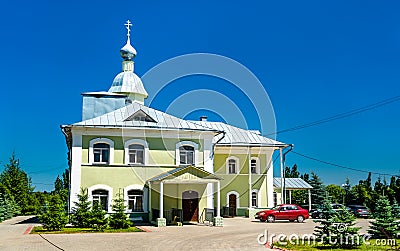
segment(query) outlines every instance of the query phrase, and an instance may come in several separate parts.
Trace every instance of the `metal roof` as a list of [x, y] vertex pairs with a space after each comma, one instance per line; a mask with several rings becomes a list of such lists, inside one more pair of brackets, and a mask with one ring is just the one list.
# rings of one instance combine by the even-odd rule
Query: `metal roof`
[[[312, 189], [313, 187], [302, 179], [300, 178], [285, 178], [285, 188], [288, 189], [294, 189], [292, 190], [299, 189]], [[274, 178], [273, 179], [273, 186], [276, 188], [281, 188], [281, 179], [280, 177], [276, 177]]]
[[217, 145], [230, 145], [230, 146], [234, 145], [243, 146], [241, 145], [248, 146], [256, 145], [263, 146], [285, 146], [289, 145], [266, 137], [262, 136], [258, 131], [252, 130], [247, 130], [243, 129], [230, 125], [221, 122], [199, 121], [190, 121], [190, 122], [209, 128], [225, 132], [225, 137], [220, 141], [219, 141]]
[[[176, 117], [160, 111], [148, 107], [136, 102], [134, 102], [131, 104], [116, 110], [100, 116], [90, 119], [76, 123], [72, 124], [72, 126], [93, 127], [109, 127], [126, 128], [128, 127], [139, 128], [172, 129], [177, 130], [194, 130], [207, 131], [218, 132], [218, 130], [213, 129], [202, 126]], [[139, 110], [141, 110], [146, 114], [152, 118], [155, 122], [127, 120], [127, 119]]]
[[172, 170], [162, 173], [148, 180], [148, 182], [161, 181], [171, 177], [174, 177], [174, 174], [176, 174], [182, 171], [190, 172], [191, 169], [193, 169], [200, 172], [206, 176], [207, 177], [203, 177], [203, 179], [214, 179], [221, 180], [221, 178], [203, 169], [198, 168], [194, 166], [182, 166]]
[[126, 71], [118, 74], [114, 79], [112, 85], [108, 91], [108, 92], [117, 93], [138, 93], [144, 95], [146, 98], [148, 95], [145, 89], [141, 80], [134, 72]]

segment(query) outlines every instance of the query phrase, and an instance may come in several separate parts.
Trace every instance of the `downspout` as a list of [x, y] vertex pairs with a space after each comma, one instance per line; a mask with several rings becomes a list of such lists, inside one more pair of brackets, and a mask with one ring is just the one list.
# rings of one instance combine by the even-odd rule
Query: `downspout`
[[[218, 143], [225, 137], [226, 133], [225, 131], [223, 131], [219, 132], [223, 134], [223, 136], [214, 143], [212, 147], [212, 152], [210, 157], [213, 159], [214, 159], [215, 148]], [[217, 135], [219, 135], [218, 133]]]
[[291, 144], [289, 145], [290, 149], [288, 149], [285, 153], [284, 152], [282, 157], [283, 165], [283, 184], [281, 184], [282, 189], [283, 203], [286, 204], [286, 192], [285, 194], [286, 187], [286, 183], [285, 178], [286, 180], [285, 167], [286, 169], [285, 164], [286, 156], [289, 152], [293, 150], [293, 146], [295, 145]]

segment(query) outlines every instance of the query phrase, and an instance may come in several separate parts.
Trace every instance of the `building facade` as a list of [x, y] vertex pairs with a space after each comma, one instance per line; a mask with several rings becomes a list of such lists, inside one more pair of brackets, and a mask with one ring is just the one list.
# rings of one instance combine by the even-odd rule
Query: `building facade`
[[273, 174], [272, 155], [275, 150], [286, 148], [288, 145], [262, 136], [259, 132], [239, 128], [220, 122], [207, 121], [204, 117], [197, 121], [184, 120], [147, 106], [144, 103], [148, 95], [141, 80], [134, 72], [134, 59], [137, 51], [130, 45], [129, 22], [127, 43], [120, 50], [122, 60], [122, 72], [116, 76], [108, 91], [83, 93], [82, 121], [72, 124], [61, 126], [67, 142], [71, 180], [69, 207], [71, 211], [81, 189], [87, 189], [91, 201], [98, 201], [106, 212], [111, 213], [113, 200], [117, 196], [123, 196], [127, 206], [127, 213], [133, 221], [153, 222], [160, 226], [177, 221], [186, 222], [213, 221], [216, 226], [223, 226], [222, 215], [230, 216], [251, 214], [260, 208], [271, 207], [273, 203]]

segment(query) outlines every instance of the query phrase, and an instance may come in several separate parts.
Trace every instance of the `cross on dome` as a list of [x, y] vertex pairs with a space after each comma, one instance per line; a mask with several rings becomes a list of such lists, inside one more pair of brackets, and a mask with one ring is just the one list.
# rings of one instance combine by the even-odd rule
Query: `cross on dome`
[[131, 32], [130, 27], [131, 25], [132, 27], [132, 22], [131, 24], [130, 20], [127, 20], [127, 22], [125, 24], [127, 31], [127, 36], [129, 39], [130, 35], [130, 30]]

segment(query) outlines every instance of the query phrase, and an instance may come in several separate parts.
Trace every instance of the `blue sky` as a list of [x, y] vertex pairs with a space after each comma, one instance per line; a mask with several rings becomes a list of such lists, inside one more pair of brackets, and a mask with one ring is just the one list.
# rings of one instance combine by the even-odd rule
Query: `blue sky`
[[[133, 22], [132, 43], [138, 52], [135, 62], [135, 72], [140, 76], [157, 64], [170, 58], [188, 53], [203, 52], [219, 54], [234, 59], [249, 68], [262, 82], [274, 106], [278, 130], [289, 128], [377, 102], [400, 94], [400, 28], [399, 3], [392, 1], [274, 1], [245, 2], [241, 1], [203, 1], [195, 3], [166, 1], [67, 1], [4, 1], [0, 13], [1, 35], [0, 46], [0, 80], [3, 93], [0, 103], [2, 118], [0, 125], [0, 162], [4, 165], [13, 151], [20, 157], [23, 169], [28, 172], [38, 190], [51, 190], [55, 177], [67, 167], [67, 148], [59, 125], [81, 121], [81, 92], [108, 90], [114, 77], [121, 69], [119, 50], [124, 44], [126, 31], [122, 25], [128, 18]], [[398, 129], [400, 125], [400, 101], [383, 107], [347, 118], [318, 126], [278, 135], [278, 140], [295, 144], [295, 151], [324, 160], [361, 169], [400, 175], [400, 148], [396, 145], [400, 140]], [[289, 153], [287, 165], [297, 163], [301, 172], [315, 171], [327, 183], [342, 184], [347, 176], [354, 183], [366, 178], [367, 174], [333, 168]], [[179, 79], [165, 90], [164, 97], [172, 97], [182, 90], [194, 90], [201, 87], [219, 91], [224, 84], [222, 80], [201, 76]], [[152, 107], [163, 110], [171, 100], [159, 98]], [[234, 100], [241, 95], [228, 87], [222, 90]], [[247, 121], [250, 127], [258, 128], [250, 116]], [[200, 112], [194, 112], [187, 117], [195, 120]]]

